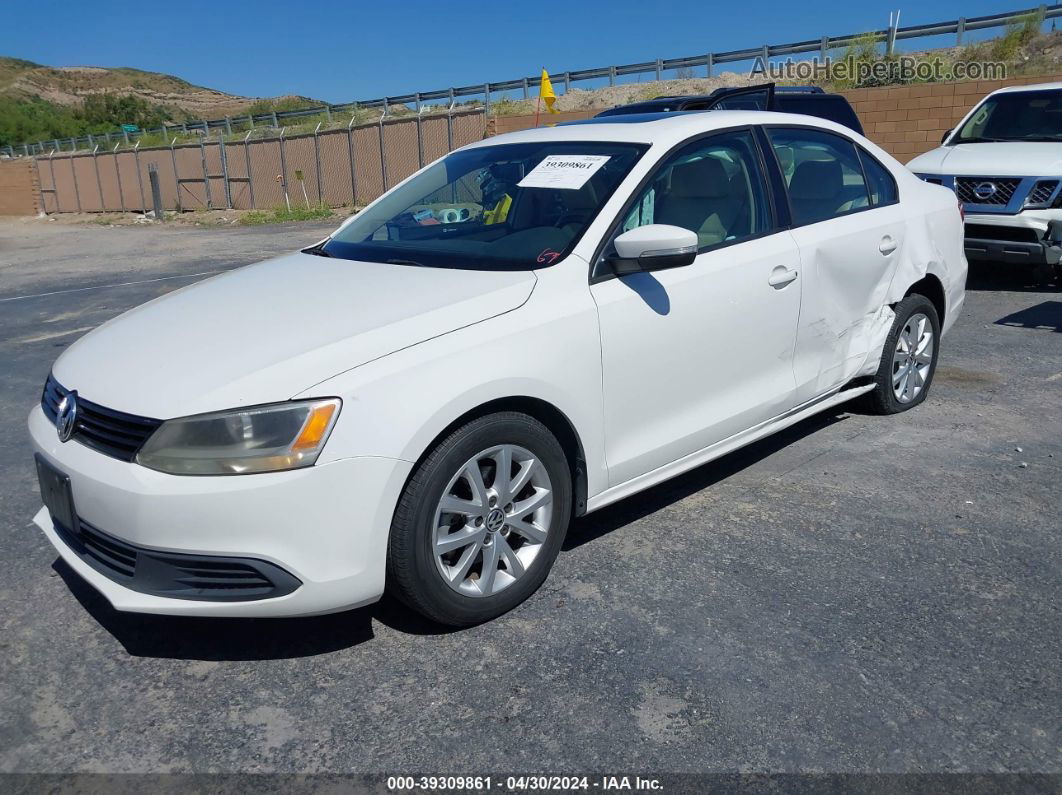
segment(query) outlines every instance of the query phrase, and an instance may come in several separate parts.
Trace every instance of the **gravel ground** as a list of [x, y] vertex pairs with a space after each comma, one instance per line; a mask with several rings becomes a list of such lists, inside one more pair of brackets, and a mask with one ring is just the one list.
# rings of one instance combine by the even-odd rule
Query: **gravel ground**
[[4, 222], [0, 226], [0, 425], [7, 443], [0, 471], [0, 651], [0, 771], [329, 771], [362, 772], [1003, 771], [1062, 772], [1062, 561], [1057, 504], [1062, 460], [1062, 303], [1058, 288], [1030, 288], [1022, 277], [974, 270], [966, 312], [945, 344], [931, 399], [916, 411], [888, 419], [841, 410], [827, 414], [575, 523], [551, 578], [528, 603], [491, 624], [464, 631], [439, 632], [389, 603], [323, 618], [268, 621], [192, 620], [119, 614], [64, 566], [29, 520], [40, 504], [24, 422], [55, 356], [77, 336], [126, 309], [214, 272], [317, 240], [327, 226], [188, 229], [74, 227], [40, 222]]

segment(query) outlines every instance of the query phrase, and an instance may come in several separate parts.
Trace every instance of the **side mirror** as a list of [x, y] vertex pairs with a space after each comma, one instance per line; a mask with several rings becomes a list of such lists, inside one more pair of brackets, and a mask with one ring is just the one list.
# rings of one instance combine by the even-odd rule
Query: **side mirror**
[[632, 229], [619, 235], [614, 242], [617, 257], [610, 259], [610, 266], [616, 275], [626, 275], [685, 266], [693, 263], [697, 255], [698, 241], [696, 233], [680, 227], [661, 224], [651, 224]]

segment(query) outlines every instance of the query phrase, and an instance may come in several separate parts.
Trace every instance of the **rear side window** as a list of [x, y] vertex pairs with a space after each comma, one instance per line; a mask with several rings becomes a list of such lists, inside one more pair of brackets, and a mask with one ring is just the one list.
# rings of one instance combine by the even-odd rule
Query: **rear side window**
[[793, 222], [796, 226], [827, 220], [870, 207], [870, 196], [855, 144], [846, 138], [834, 134], [811, 129], [791, 128], [774, 128], [767, 131], [787, 186]]
[[858, 148], [858, 152], [866, 177], [869, 189], [871, 205], [876, 207], [892, 204], [898, 202], [898, 192], [895, 180], [888, 170], [862, 148]]

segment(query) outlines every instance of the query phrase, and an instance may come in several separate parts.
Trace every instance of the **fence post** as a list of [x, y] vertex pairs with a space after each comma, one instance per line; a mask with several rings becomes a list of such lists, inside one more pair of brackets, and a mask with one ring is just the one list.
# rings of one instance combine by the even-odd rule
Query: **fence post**
[[278, 128], [279, 124], [277, 115], [276, 111], [271, 112], [272, 120], [272, 128]]
[[209, 176], [205, 152], [205, 136], [200, 137], [201, 160], [203, 175], [204, 193], [207, 209], [212, 209], [212, 199], [209, 180]]
[[139, 157], [139, 147], [142, 142], [138, 140], [134, 146], [134, 156], [135, 166], [137, 173], [138, 184], [142, 208], [142, 212], [146, 214], [147, 210], [146, 202], [143, 184], [141, 167]]
[[822, 36], [820, 42], [820, 56], [822, 61], [825, 62], [828, 57], [829, 47], [829, 40], [827, 36]]
[[566, 71], [563, 76], [563, 80], [565, 88], [565, 94], [569, 94], [571, 89], [570, 87], [571, 81], [570, 76], [570, 72]]
[[616, 76], [616, 67], [613, 65], [609, 67], [609, 86], [615, 86]]
[[332, 114], [332, 110], [330, 105], [326, 104], [324, 107], [325, 109], [325, 113], [328, 125], [331, 125], [333, 121]]
[[229, 178], [229, 173], [227, 161], [227, 152], [223, 135], [219, 137], [219, 154], [222, 170], [223, 187], [225, 196], [226, 206], [227, 209], [232, 209], [231, 184]]
[[454, 148], [453, 133], [453, 121], [452, 117], [454, 104], [453, 106], [452, 88], [451, 90], [451, 102], [447, 109], [447, 152], [452, 152]]
[[121, 182], [121, 177], [117, 155], [121, 142], [117, 142], [112, 152], [112, 156], [114, 159], [115, 170], [120, 200], [120, 206], [123, 213], [126, 211], [124, 201], [124, 194]]
[[352, 128], [357, 117], [355, 113], [352, 117], [347, 127], [348, 150], [350, 170], [352, 198], [352, 206], [357, 206], [356, 178], [356, 173], [353, 140]]
[[248, 188], [250, 205], [251, 209], [255, 209], [255, 203], [251, 163], [249, 152], [249, 139], [252, 133], [250, 129], [243, 140]]
[[92, 155], [93, 157], [93, 162], [96, 175], [100, 202], [102, 211], [106, 209], [102, 188], [97, 155], [99, 146], [95, 145]]
[[423, 108], [421, 104], [419, 91], [415, 96], [416, 100], [416, 110], [417, 114], [416, 123], [417, 147], [418, 151], [418, 160], [419, 168], [423, 168], [424, 164], [424, 150], [422, 124], [422, 116]]
[[153, 200], [153, 209], [156, 220], [160, 222], [165, 221], [165, 212], [163, 206], [157, 168], [156, 163], [149, 163], [148, 166], [150, 188]]
[[249, 130], [253, 130], [255, 127], [254, 118], [253, 114], [248, 114], [248, 120]]
[[761, 56], [763, 61], [763, 65], [764, 69], [767, 69], [769, 62], [769, 45], [763, 44]]
[[523, 98], [525, 100], [529, 99], [529, 85], [528, 80], [525, 76], [522, 80], [522, 84]]
[[290, 203], [287, 182], [286, 156], [285, 149], [285, 140], [284, 136], [286, 127], [280, 129], [279, 141], [281, 168], [281, 185], [287, 207], [290, 212]]
[[76, 203], [78, 213], [82, 213], [82, 208], [80, 200], [79, 190], [76, 173], [76, 170], [74, 166], [75, 153], [72, 152], [69, 159], [74, 187]]
[[379, 143], [379, 148], [381, 164], [381, 171], [383, 191], [386, 192], [388, 188], [388, 183], [384, 135], [383, 131], [384, 127], [384, 120], [385, 116], [381, 116], [378, 123]]
[[659, 82], [662, 78], [662, 60], [658, 57], [655, 62], [655, 80]]
[[705, 58], [706, 74], [708, 78], [712, 77], [713, 68], [714, 64], [714, 56], [712, 53], [708, 53]]
[[484, 84], [485, 107], [488, 114], [490, 113], [491, 103], [491, 91], [489, 82]]
[[176, 135], [171, 140], [169, 147], [171, 152], [171, 158], [175, 184], [175, 210], [179, 212], [181, 209], [181, 183], [175, 153], [175, 149]]
[[53, 150], [49, 157], [49, 168], [52, 181], [52, 190], [55, 203], [55, 212], [60, 212], [59, 197], [55, 175], [54, 166], [54, 155], [57, 150]]
[[900, 12], [898, 9], [894, 19], [891, 12], [890, 17], [889, 26], [886, 38], [886, 57], [892, 56], [895, 44], [896, 32], [899, 26]]
[[318, 204], [323, 204], [323, 187], [321, 171], [320, 149], [319, 144], [319, 130], [323, 122], [319, 122], [315, 128], [314, 133], [314, 144], [315, 164], [316, 180]]

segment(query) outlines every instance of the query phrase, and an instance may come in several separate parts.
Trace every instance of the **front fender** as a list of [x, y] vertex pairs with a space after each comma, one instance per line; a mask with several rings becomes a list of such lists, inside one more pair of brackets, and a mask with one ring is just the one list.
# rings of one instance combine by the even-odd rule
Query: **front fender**
[[342, 413], [322, 454], [322, 462], [353, 456], [381, 456], [415, 462], [426, 452], [433, 441], [458, 418], [491, 401], [524, 396], [547, 402], [569, 419], [582, 445], [587, 465], [587, 488], [591, 495], [607, 487], [607, 470], [604, 459], [599, 335], [595, 311], [588, 291], [569, 290], [556, 293], [548, 289], [537, 289], [529, 302], [516, 310], [419, 344], [345, 372], [304, 392], [299, 397], [338, 395], [344, 400]]

